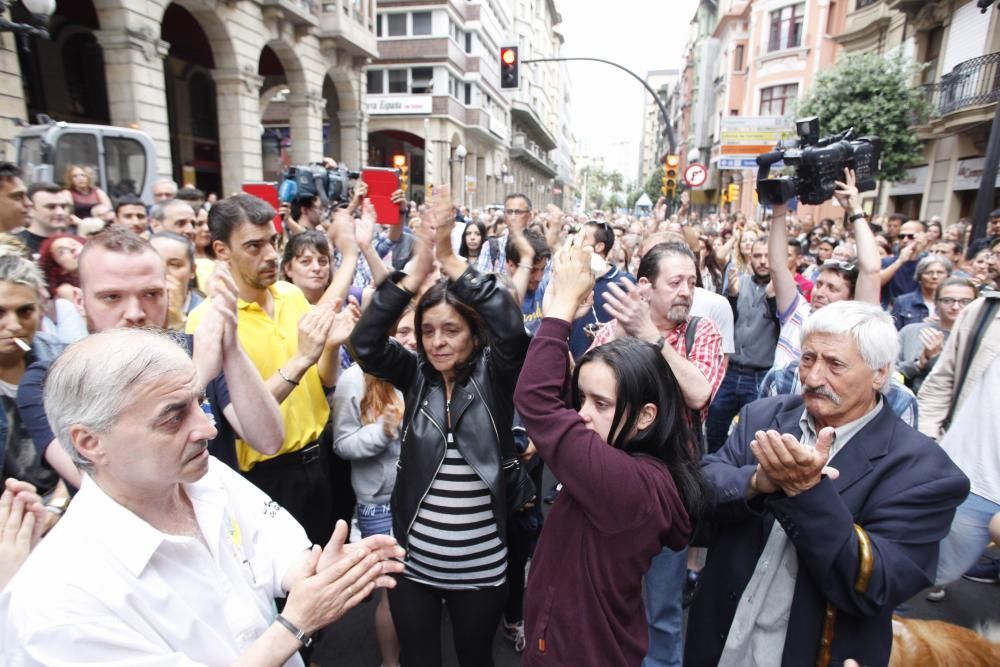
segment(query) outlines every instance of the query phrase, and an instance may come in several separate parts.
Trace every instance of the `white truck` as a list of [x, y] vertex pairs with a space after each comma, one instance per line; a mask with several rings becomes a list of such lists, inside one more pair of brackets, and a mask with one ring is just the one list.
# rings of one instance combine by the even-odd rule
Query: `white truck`
[[39, 115], [39, 124], [22, 127], [13, 140], [17, 164], [21, 168], [26, 182], [48, 181], [62, 183], [66, 169], [71, 165], [82, 165], [92, 168], [98, 177], [97, 185], [113, 199], [126, 194], [133, 194], [149, 204], [153, 202], [152, 189], [157, 178], [156, 147], [149, 135], [137, 129], [91, 124], [82, 124], [54, 121], [46, 116]]

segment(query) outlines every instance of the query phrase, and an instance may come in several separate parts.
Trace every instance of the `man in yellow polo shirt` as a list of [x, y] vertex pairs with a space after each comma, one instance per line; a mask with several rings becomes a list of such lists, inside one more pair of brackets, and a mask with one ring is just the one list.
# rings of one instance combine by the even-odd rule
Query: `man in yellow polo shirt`
[[[339, 364], [339, 345], [348, 338], [354, 321], [348, 312], [335, 313], [332, 303], [341, 287], [346, 293], [344, 271], [353, 276], [358, 250], [352, 233], [339, 234], [338, 245], [344, 257], [336, 279], [321, 303], [313, 308], [297, 286], [277, 280], [280, 256], [276, 248], [278, 236], [271, 222], [276, 212], [265, 201], [243, 193], [219, 201], [210, 211], [209, 222], [214, 252], [219, 260], [229, 262], [239, 293], [238, 334], [241, 344], [280, 406], [285, 426], [285, 438], [279, 451], [273, 456], [263, 455], [237, 440], [238, 465], [245, 476], [285, 508], [302, 524], [313, 543], [326, 544], [333, 529], [330, 469], [329, 409], [324, 388], [335, 385]], [[186, 328], [193, 333], [206, 311], [200, 306], [190, 313]], [[353, 232], [353, 221], [347, 227]]]

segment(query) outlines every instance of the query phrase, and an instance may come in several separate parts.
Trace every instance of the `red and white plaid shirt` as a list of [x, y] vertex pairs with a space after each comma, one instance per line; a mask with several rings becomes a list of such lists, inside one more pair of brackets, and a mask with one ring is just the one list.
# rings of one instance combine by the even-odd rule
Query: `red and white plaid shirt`
[[[668, 331], [659, 331], [665, 338], [667, 344], [697, 367], [711, 386], [710, 400], [700, 411], [702, 422], [706, 419], [709, 406], [719, 387], [725, 374], [725, 358], [722, 348], [722, 336], [716, 324], [708, 318], [699, 318], [690, 355], [686, 349], [685, 334], [690, 320], [688, 319]], [[602, 326], [596, 335], [590, 349], [594, 348], [626, 335], [619, 327], [617, 320], [611, 320]]]

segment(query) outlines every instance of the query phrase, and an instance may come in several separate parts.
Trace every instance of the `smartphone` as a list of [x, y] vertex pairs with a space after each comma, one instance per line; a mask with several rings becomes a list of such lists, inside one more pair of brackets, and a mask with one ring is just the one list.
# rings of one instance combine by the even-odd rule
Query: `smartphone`
[[368, 197], [372, 202], [375, 208], [378, 224], [395, 225], [400, 224], [400, 206], [391, 200], [392, 193], [400, 188], [399, 170], [391, 168], [383, 168], [367, 167], [362, 170], [360, 178], [368, 187]]

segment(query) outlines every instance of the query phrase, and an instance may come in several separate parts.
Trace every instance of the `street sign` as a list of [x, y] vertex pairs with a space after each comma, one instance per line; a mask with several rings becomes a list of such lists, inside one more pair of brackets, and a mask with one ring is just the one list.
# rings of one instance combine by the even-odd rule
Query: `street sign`
[[684, 176], [684, 180], [689, 187], [696, 188], [701, 187], [706, 181], [708, 177], [708, 172], [702, 164], [696, 163], [692, 163], [685, 169]]
[[726, 157], [720, 159], [719, 169], [756, 168], [755, 156], [772, 151], [780, 140], [795, 138], [795, 133], [790, 122], [783, 117], [767, 117], [723, 117], [721, 126], [719, 154]]
[[[723, 157], [718, 160], [717, 165], [719, 169], [724, 170], [757, 169], [758, 165], [756, 163], [756, 157]], [[784, 163], [780, 161], [772, 165], [772, 169], [779, 169], [784, 167]]]

